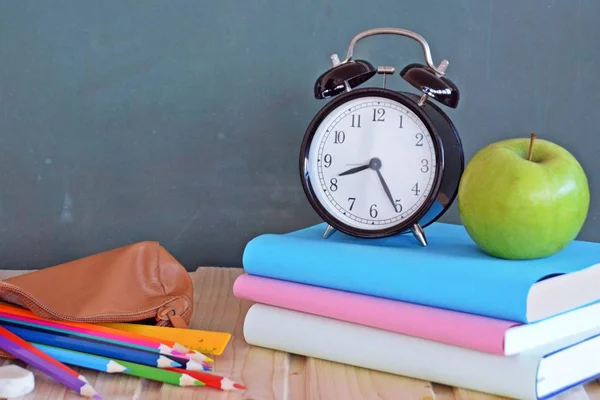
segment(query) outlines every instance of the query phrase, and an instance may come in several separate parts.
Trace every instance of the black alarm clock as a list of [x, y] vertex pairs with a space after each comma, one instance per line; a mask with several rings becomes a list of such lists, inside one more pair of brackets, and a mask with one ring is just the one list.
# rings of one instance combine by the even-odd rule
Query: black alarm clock
[[[424, 229], [442, 216], [454, 201], [464, 166], [464, 154], [460, 138], [454, 124], [435, 102], [447, 107], [456, 108], [459, 101], [459, 89], [444, 75], [449, 62], [444, 60], [436, 67], [432, 61], [429, 46], [422, 36], [408, 30], [392, 28], [378, 28], [362, 32], [351, 40], [345, 60], [341, 61], [335, 53], [331, 57], [334, 66], [317, 78], [313, 92], [317, 99], [333, 98], [317, 114], [310, 123], [303, 138], [300, 155], [300, 172], [303, 189], [312, 207], [328, 225], [322, 237], [327, 238], [337, 230], [359, 238], [378, 238], [411, 232], [423, 246], [427, 245]], [[426, 64], [412, 63], [402, 69], [398, 74], [422, 93], [416, 94], [391, 90], [385, 87], [387, 75], [394, 74], [395, 68], [386, 66], [375, 68], [369, 61], [352, 59], [356, 42], [366, 37], [381, 34], [401, 35], [416, 40], [423, 48]], [[382, 87], [363, 85], [377, 74], [383, 75]]]

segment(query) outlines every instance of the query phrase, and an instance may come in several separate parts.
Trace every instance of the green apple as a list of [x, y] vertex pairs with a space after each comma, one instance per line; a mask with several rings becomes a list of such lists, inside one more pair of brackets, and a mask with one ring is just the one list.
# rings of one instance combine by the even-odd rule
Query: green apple
[[533, 135], [529, 138], [519, 138], [509, 139], [490, 144], [476, 153], [468, 163], [460, 182], [457, 199], [460, 216], [466, 230], [473, 241], [485, 252], [492, 256], [507, 259], [532, 259], [550, 256], [564, 249], [579, 233], [587, 217], [590, 201], [590, 193], [586, 173], [575, 157], [563, 147], [549, 141], [538, 139]]

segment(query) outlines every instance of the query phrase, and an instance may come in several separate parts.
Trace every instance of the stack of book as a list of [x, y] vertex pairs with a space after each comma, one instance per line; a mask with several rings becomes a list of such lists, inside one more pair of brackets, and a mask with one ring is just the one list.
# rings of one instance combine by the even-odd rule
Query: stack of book
[[254, 302], [244, 320], [244, 337], [249, 344], [513, 398], [526, 399], [548, 398], [592, 379], [600, 373], [600, 243], [575, 241], [559, 253], [543, 259], [511, 261], [491, 257], [479, 250], [462, 226], [436, 222], [427, 228], [428, 247], [421, 247], [410, 234], [380, 239], [359, 239], [337, 232], [326, 240], [321, 237], [326, 225], [318, 225], [286, 234], [264, 234], [247, 243], [243, 258], [245, 273], [235, 281], [233, 289], [235, 297]]

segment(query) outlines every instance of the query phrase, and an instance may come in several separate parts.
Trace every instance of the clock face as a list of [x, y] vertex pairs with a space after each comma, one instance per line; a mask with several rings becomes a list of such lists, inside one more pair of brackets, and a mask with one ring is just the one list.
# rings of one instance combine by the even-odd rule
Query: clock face
[[352, 228], [371, 231], [388, 229], [404, 223], [422, 209], [435, 185], [437, 164], [434, 142], [425, 124], [411, 109], [399, 102], [385, 97], [370, 96], [356, 98], [342, 103], [328, 113], [316, 129], [308, 150], [306, 166], [314, 196], [323, 208], [337, 220]]

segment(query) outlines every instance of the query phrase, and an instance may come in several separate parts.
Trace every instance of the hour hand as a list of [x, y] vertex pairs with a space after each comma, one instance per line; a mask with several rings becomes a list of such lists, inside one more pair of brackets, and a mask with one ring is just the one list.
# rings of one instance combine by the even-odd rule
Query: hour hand
[[357, 167], [353, 168], [352, 168], [339, 174], [339, 176], [341, 176], [353, 174], [364, 170], [370, 168], [370, 165], [368, 164]]

